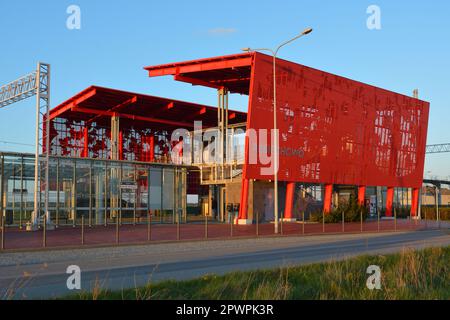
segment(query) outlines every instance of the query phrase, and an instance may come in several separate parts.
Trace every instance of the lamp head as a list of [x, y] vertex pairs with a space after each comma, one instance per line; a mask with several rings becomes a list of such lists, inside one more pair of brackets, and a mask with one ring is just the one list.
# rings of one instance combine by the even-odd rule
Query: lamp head
[[302, 33], [302, 35], [306, 35], [312, 32], [314, 30], [312, 28], [309, 28], [305, 29]]

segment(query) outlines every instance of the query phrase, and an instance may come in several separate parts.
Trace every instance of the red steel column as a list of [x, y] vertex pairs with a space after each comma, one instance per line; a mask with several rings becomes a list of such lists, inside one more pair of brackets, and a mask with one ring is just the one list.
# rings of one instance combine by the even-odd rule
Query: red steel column
[[149, 146], [150, 150], [150, 162], [154, 162], [155, 156], [155, 138], [152, 134], [152, 136], [150, 136]]
[[393, 209], [394, 191], [394, 187], [388, 187], [387, 191], [386, 202], [386, 217], [392, 217], [393, 215]]
[[287, 184], [286, 191], [285, 208], [284, 219], [287, 220], [292, 220], [294, 219], [293, 214], [293, 205], [296, 185], [295, 182], [288, 182]]
[[419, 188], [413, 188], [412, 192], [411, 213], [412, 216], [415, 217], [417, 216], [418, 207], [419, 203]]
[[359, 186], [358, 189], [358, 203], [360, 206], [364, 206], [365, 204], [365, 198], [366, 186]]
[[240, 203], [238, 220], [247, 220], [248, 218], [248, 196], [249, 180], [247, 179], [242, 179], [242, 186]]
[[89, 154], [89, 143], [88, 128], [86, 127], [83, 128], [84, 141], [83, 148], [83, 152], [82, 157], [87, 158]]
[[327, 214], [331, 212], [332, 198], [333, 188], [333, 184], [326, 184], [325, 187], [324, 203], [323, 210]]
[[119, 143], [118, 147], [119, 153], [119, 160], [123, 160], [123, 133], [120, 129], [119, 134], [119, 140], [118, 145]]

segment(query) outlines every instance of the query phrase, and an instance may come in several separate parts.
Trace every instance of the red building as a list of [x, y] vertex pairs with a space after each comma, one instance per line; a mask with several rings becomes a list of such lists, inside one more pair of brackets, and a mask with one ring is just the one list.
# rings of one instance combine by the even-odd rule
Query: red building
[[[272, 57], [259, 53], [247, 53], [145, 67], [150, 77], [173, 76], [175, 80], [218, 90], [218, 108], [174, 100], [96, 87], [90, 87], [52, 110], [51, 115], [52, 154], [80, 157], [150, 162], [170, 162], [174, 165], [183, 165], [168, 158], [176, 144], [167, 142], [175, 129], [184, 128], [190, 133], [189, 144], [195, 145], [195, 121], [202, 121], [202, 130], [214, 128], [223, 139], [213, 140], [201, 140], [201, 152], [214, 141], [219, 161], [207, 164], [190, 156], [191, 162], [188, 167], [194, 172], [190, 179], [189, 189], [194, 190], [197, 185], [209, 185], [209, 208], [213, 207], [211, 198], [223, 197], [221, 205], [240, 202], [239, 221], [243, 224], [254, 220], [253, 211], [258, 209], [258, 197], [274, 178], [267, 162], [261, 161], [262, 154], [270, 156], [273, 144], [273, 96]], [[362, 205], [365, 201], [367, 187], [387, 187], [385, 203], [387, 217], [392, 215], [395, 188], [406, 188], [412, 192], [411, 213], [416, 216], [420, 186], [422, 185], [429, 109], [429, 103], [288, 61], [277, 59], [277, 114], [279, 134], [279, 165], [278, 178], [283, 187], [284, 202], [283, 206], [284, 218], [295, 218], [296, 185], [301, 184], [323, 185], [323, 211], [330, 212], [334, 185], [355, 186], [358, 200]], [[234, 134], [240, 128], [246, 130], [243, 160], [225, 161], [232, 149], [236, 149]], [[248, 113], [228, 110], [228, 94], [248, 95]], [[184, 139], [177, 142], [186, 147], [188, 141]], [[268, 131], [266, 136], [259, 134], [264, 130]], [[219, 190], [226, 188], [226, 195]]]

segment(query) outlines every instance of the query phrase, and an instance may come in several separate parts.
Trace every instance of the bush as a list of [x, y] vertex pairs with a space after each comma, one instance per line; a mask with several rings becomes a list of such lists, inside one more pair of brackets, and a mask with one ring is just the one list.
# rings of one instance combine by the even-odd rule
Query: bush
[[361, 213], [363, 221], [367, 220], [368, 215], [368, 211], [366, 207], [359, 205], [356, 199], [351, 195], [348, 202], [340, 205], [338, 208], [334, 209], [328, 214], [323, 215], [322, 212], [315, 212], [310, 215], [310, 220], [314, 222], [318, 222], [322, 223], [323, 216], [325, 216], [325, 223], [335, 223], [342, 222], [342, 216], [344, 215], [345, 222], [357, 222], [361, 221]]
[[401, 219], [405, 219], [411, 216], [411, 208], [403, 207], [399, 208], [396, 208], [394, 209], [395, 211], [393, 215], [396, 214], [397, 218]]
[[[432, 220], [437, 220], [436, 208], [434, 207], [422, 206], [421, 213], [423, 219]], [[450, 221], [450, 207], [440, 207], [439, 210], [440, 215], [440, 219], [443, 220]]]
[[[409, 207], [394, 207], [392, 210], [392, 217], [396, 217], [395, 216], [400, 219], [407, 219], [411, 217], [411, 208]], [[380, 211], [380, 217], [385, 217], [386, 215], [386, 208], [382, 208]]]

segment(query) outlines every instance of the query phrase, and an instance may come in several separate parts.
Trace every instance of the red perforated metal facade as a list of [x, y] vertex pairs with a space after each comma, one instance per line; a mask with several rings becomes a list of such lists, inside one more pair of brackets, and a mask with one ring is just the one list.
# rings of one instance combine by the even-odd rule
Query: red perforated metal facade
[[[358, 185], [420, 187], [423, 179], [423, 175], [429, 108], [429, 103], [335, 75], [283, 60], [277, 60], [277, 94], [280, 161], [279, 180], [289, 181]], [[251, 77], [248, 128], [257, 129], [273, 129], [273, 58], [256, 52], [254, 58]], [[247, 179], [272, 179], [266, 175], [260, 175], [263, 164], [247, 164], [245, 174]], [[263, 142], [270, 150], [270, 138]]]

